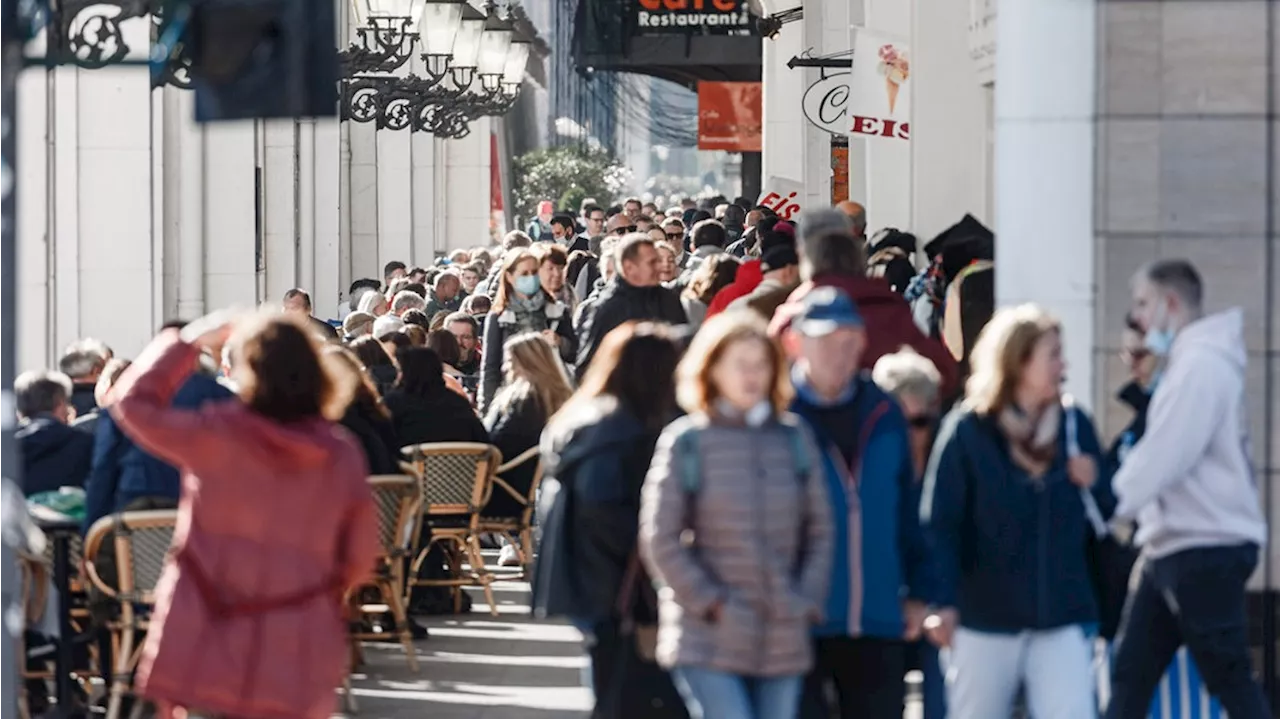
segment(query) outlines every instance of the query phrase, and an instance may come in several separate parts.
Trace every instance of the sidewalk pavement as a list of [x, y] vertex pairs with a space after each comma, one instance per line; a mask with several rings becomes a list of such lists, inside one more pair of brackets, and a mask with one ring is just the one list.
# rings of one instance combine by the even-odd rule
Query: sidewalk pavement
[[[481, 590], [469, 590], [475, 603], [472, 614], [418, 618], [431, 631], [428, 639], [416, 642], [419, 672], [410, 672], [401, 645], [388, 643], [365, 643], [365, 664], [351, 680], [359, 719], [403, 718], [458, 719], [586, 719], [591, 709], [591, 694], [580, 686], [585, 665], [579, 632], [564, 623], [545, 620], [536, 621], [529, 615], [529, 584], [508, 579], [494, 582], [494, 596], [499, 605], [499, 617], [491, 616]], [[514, 573], [490, 565], [490, 569], [511, 577]]]

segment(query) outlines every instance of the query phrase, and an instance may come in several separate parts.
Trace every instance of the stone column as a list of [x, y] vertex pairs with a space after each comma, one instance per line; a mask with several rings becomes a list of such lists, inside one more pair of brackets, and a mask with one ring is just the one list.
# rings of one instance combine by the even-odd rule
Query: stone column
[[996, 299], [1001, 306], [1037, 301], [1063, 321], [1068, 390], [1086, 404], [1093, 396], [1093, 365], [1090, 345], [1094, 327], [1093, 274], [1094, 123], [1096, 3], [1076, 0], [1001, 3], [998, 21], [996, 83], [996, 259]]

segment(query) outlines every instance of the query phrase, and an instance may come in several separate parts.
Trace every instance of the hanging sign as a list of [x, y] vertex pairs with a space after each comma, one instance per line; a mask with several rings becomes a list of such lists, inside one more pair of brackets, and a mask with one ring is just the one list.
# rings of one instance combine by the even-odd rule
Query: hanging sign
[[908, 141], [910, 137], [911, 97], [911, 69], [909, 47], [907, 43], [864, 28], [855, 28], [852, 71], [847, 75], [849, 86], [847, 103], [851, 137], [882, 138], [895, 141]]
[[849, 133], [849, 126], [847, 110], [849, 95], [849, 73], [838, 73], [823, 78], [809, 86], [802, 99], [802, 111], [811, 124], [834, 134], [843, 135]]
[[970, 10], [969, 37], [970, 57], [974, 64], [980, 83], [984, 85], [994, 83], [994, 72], [996, 49], [996, 26], [997, 0], [970, 0]]
[[653, 33], [694, 33], [704, 29], [751, 29], [752, 20], [747, 7], [747, 0], [629, 0], [634, 14], [635, 26], [640, 34]]
[[698, 149], [737, 152], [760, 152], [762, 148], [762, 82], [711, 82], [698, 82]]
[[803, 185], [795, 181], [771, 176], [764, 184], [762, 193], [755, 204], [773, 209], [781, 220], [796, 221], [802, 210], [800, 202], [800, 195]]

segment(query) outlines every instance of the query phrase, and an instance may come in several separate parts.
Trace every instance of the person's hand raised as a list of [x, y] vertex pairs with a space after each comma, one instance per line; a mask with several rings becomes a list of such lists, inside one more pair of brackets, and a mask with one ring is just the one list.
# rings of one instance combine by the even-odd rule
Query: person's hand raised
[[189, 323], [180, 332], [180, 339], [201, 349], [210, 351], [225, 343], [232, 329], [232, 321], [237, 313], [228, 309], [215, 311]]

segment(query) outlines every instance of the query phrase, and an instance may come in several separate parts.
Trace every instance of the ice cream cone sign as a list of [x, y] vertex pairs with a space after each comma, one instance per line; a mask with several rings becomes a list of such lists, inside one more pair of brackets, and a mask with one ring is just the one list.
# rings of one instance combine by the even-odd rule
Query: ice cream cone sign
[[910, 75], [910, 67], [907, 51], [899, 49], [892, 44], [884, 44], [879, 49], [878, 53], [880, 61], [877, 71], [884, 76], [890, 115], [894, 114], [901, 85], [906, 82]]

